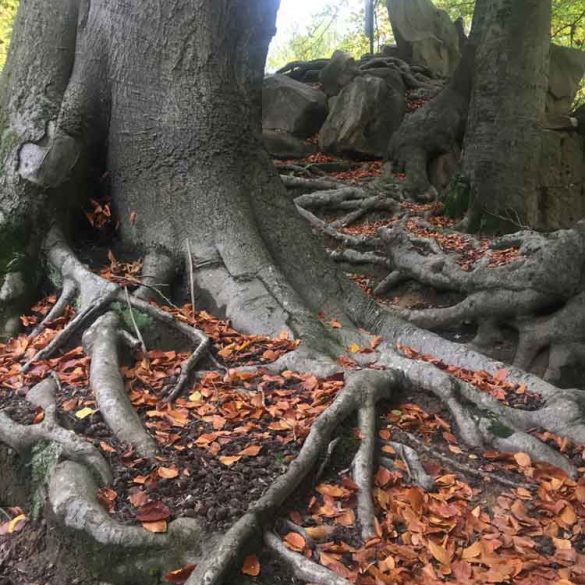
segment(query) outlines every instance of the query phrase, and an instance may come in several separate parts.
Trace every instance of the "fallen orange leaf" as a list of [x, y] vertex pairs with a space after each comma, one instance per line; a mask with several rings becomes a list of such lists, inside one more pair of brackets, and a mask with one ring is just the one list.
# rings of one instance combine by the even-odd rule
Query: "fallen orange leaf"
[[305, 539], [299, 534], [294, 532], [290, 532], [285, 535], [283, 540], [288, 547], [298, 552], [302, 552], [306, 545]]
[[260, 572], [260, 563], [255, 553], [247, 556], [244, 560], [241, 570], [243, 574], [251, 576], [258, 576]]
[[166, 520], [160, 520], [153, 522], [142, 522], [142, 527], [146, 530], [153, 533], [167, 533], [167, 524]]

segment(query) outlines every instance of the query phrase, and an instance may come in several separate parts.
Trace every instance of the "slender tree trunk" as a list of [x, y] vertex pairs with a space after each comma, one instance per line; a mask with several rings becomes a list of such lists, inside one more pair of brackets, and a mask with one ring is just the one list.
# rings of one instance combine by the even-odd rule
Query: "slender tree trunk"
[[548, 77], [550, 44], [551, 0], [479, 0], [485, 14], [481, 40], [476, 58], [475, 73], [464, 146], [464, 172], [470, 181], [472, 198], [468, 219], [470, 228], [492, 231], [513, 231], [524, 225], [536, 225], [538, 221], [538, 167], [540, 159], [541, 125], [544, 116]]

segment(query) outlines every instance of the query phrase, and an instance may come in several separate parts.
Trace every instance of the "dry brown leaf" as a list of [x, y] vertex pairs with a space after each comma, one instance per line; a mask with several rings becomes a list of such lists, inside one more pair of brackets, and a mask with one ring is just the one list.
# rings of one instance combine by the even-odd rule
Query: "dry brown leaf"
[[164, 579], [168, 582], [172, 583], [175, 585], [184, 585], [196, 567], [196, 565], [192, 564], [188, 564], [182, 568], [168, 573], [164, 575]]
[[447, 550], [443, 546], [438, 544], [431, 540], [428, 540], [428, 546], [429, 550], [435, 559], [444, 565], [449, 565], [451, 560], [451, 556]]
[[258, 445], [251, 445], [241, 450], [238, 454], [239, 457], [248, 456], [254, 457], [258, 455], [262, 449], [262, 446]]
[[146, 530], [153, 533], [166, 533], [168, 528], [166, 520], [158, 520], [160, 521], [146, 522], [142, 522], [142, 527]]
[[241, 456], [237, 455], [239, 456], [221, 456], [219, 457], [219, 461], [224, 465], [229, 467], [230, 466], [236, 463], [241, 460]]
[[164, 467], [159, 467], [157, 471], [158, 475], [163, 479], [173, 479], [177, 477], [178, 477], [179, 473], [178, 469], [175, 467], [170, 468]]

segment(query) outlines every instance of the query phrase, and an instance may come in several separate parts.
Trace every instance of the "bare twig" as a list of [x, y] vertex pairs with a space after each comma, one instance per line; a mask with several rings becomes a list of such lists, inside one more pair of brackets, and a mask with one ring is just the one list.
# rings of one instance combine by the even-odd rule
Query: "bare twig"
[[135, 318], [131, 303], [130, 298], [127, 287], [124, 288], [125, 297], [129, 311], [131, 321], [135, 332], [137, 337], [140, 342], [141, 351], [145, 354], [147, 351], [146, 345]]
[[191, 240], [187, 239], [187, 252], [189, 273], [189, 277], [190, 291], [192, 310], [192, 314], [195, 315], [195, 289], [193, 267], [193, 260], [190, 241]]

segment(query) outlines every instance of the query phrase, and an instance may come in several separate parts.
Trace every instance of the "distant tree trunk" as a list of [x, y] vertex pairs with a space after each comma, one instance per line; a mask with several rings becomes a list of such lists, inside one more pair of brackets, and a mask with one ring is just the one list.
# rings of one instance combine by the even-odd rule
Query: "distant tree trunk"
[[389, 159], [405, 170], [407, 175], [406, 189], [416, 198], [432, 191], [428, 174], [428, 164], [438, 156], [463, 147], [463, 180], [470, 190], [471, 202], [467, 218], [463, 225], [472, 230], [507, 231], [538, 223], [537, 169], [540, 159], [541, 125], [544, 116], [548, 84], [551, 0], [477, 0], [475, 8], [471, 33], [463, 52], [463, 58], [449, 83], [442, 92], [422, 108], [406, 118], [392, 138], [389, 149]]
[[481, 39], [476, 57], [475, 72], [464, 145], [464, 172], [471, 185], [471, 206], [468, 214], [469, 228], [490, 231], [515, 231], [518, 227], [538, 224], [538, 186], [537, 182], [541, 143], [541, 124], [544, 118], [548, 80], [550, 45], [551, 0], [478, 0], [484, 13]]

